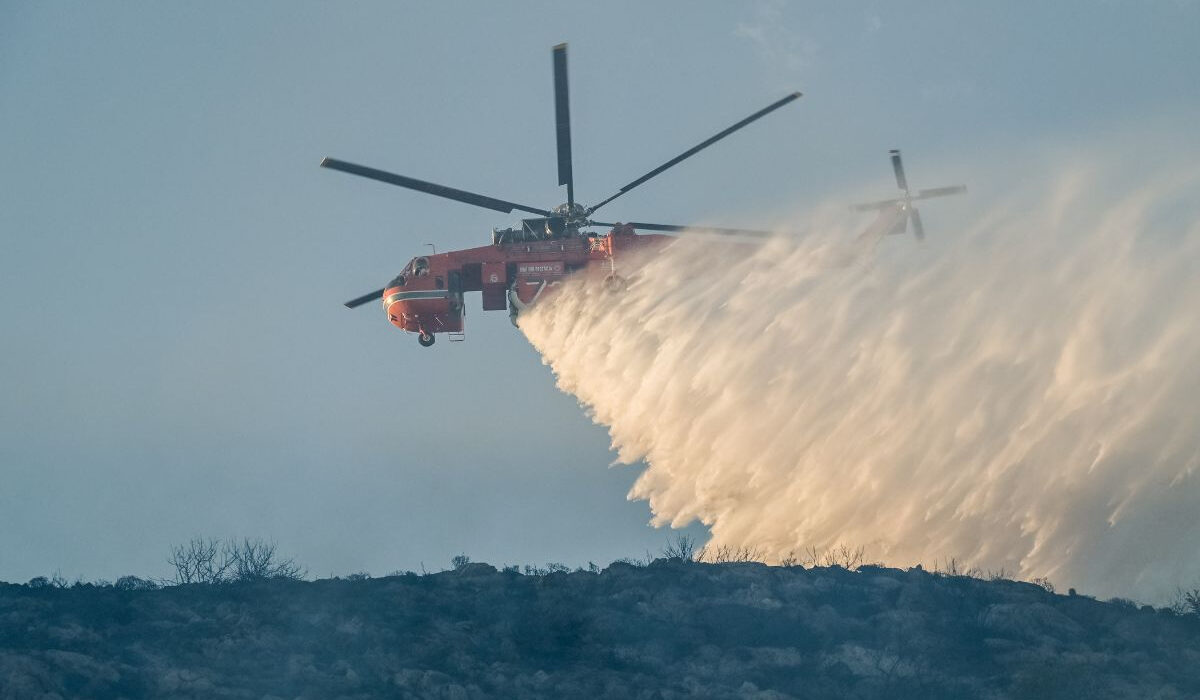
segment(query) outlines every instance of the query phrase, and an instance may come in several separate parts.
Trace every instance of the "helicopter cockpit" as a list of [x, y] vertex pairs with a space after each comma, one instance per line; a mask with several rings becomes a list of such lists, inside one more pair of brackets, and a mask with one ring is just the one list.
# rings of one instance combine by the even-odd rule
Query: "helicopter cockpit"
[[428, 257], [418, 257], [411, 260], [396, 277], [392, 279], [387, 288], [399, 287], [403, 287], [407, 285], [409, 281], [419, 278], [428, 277], [430, 270]]

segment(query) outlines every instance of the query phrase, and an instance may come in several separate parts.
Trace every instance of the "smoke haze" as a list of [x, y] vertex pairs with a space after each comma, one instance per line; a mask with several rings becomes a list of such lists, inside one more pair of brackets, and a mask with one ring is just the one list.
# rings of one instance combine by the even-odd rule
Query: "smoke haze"
[[713, 545], [757, 546], [773, 559], [807, 547], [866, 546], [868, 559], [903, 566], [955, 557], [966, 565], [1049, 579], [1097, 595], [1136, 595], [1157, 600], [1200, 574], [1200, 363], [1200, 221], [1193, 198], [1200, 171], [1161, 173], [1134, 186], [1114, 182], [1115, 166], [1062, 169], [981, 203], [977, 193], [953, 207], [973, 212], [957, 225], [938, 213], [940, 201], [926, 206], [927, 243], [892, 236], [846, 266], [847, 244], [866, 224], [830, 210], [802, 218], [806, 236], [776, 239], [756, 247], [684, 237], [642, 265], [629, 290], [618, 296], [578, 281], [522, 318], [521, 328], [568, 391], [609, 431], [618, 462], [647, 464], [628, 497], [648, 500], [655, 523], [682, 526], [696, 518], [711, 528]]

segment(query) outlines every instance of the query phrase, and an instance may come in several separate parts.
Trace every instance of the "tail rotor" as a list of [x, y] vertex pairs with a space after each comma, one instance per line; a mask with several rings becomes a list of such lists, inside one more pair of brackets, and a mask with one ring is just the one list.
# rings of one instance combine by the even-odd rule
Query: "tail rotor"
[[903, 193], [903, 197], [856, 205], [852, 208], [857, 211], [879, 211], [882, 217], [890, 213], [894, 218], [894, 223], [886, 233], [902, 234], [906, 232], [911, 221], [913, 236], [918, 240], [924, 240], [925, 231], [920, 214], [913, 202], [920, 200], [963, 193], [967, 190], [966, 185], [959, 185], [920, 190], [914, 196], [909, 188], [899, 149], [893, 149], [889, 152], [897, 186]]

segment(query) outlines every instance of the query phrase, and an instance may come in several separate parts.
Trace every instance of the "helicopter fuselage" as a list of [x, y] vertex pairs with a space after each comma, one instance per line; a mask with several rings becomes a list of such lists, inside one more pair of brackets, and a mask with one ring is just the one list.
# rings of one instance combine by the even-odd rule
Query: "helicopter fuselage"
[[634, 253], [661, 249], [674, 238], [666, 235], [636, 233], [631, 226], [620, 226], [605, 235], [574, 235], [536, 240], [512, 240], [498, 235], [493, 245], [416, 257], [383, 290], [382, 305], [389, 321], [399, 329], [420, 334], [423, 345], [429, 345], [437, 333], [460, 334], [464, 331], [465, 292], [481, 292], [483, 311], [508, 310], [515, 324], [520, 313], [549, 294], [570, 276], [585, 274], [607, 280], [611, 287], [624, 284], [622, 263], [632, 262]]

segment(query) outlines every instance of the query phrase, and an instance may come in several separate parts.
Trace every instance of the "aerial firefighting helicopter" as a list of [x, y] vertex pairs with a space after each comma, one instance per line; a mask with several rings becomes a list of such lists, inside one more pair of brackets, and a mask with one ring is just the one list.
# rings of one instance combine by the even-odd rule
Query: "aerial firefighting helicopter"
[[[663, 234], [639, 234], [636, 230], [699, 233], [755, 238], [769, 235], [766, 231], [632, 222], [606, 223], [590, 219], [595, 211], [668, 169], [740, 129], [801, 97], [797, 91], [754, 113], [623, 186], [615, 194], [589, 207], [576, 202], [574, 195], [567, 76], [566, 43], [552, 48], [557, 146], [558, 184], [567, 186], [567, 202], [549, 210], [516, 203], [331, 158], [322, 159], [320, 166], [505, 213], [517, 210], [537, 215], [522, 220], [519, 227], [492, 230], [492, 245], [413, 258], [387, 286], [344, 303], [351, 309], [379, 299], [391, 323], [407, 332], [416, 332], [421, 346], [433, 346], [437, 333], [446, 333], [451, 341], [464, 339], [464, 292], [481, 291], [483, 310], [508, 310], [515, 326], [520, 313], [569, 276], [580, 272], [603, 276], [605, 285], [617, 291], [627, 284], [616, 263], [634, 252], [659, 250], [674, 238]], [[859, 238], [875, 239], [889, 233], [903, 233], [911, 220], [915, 236], [922, 238], [925, 230], [912, 201], [964, 191], [962, 186], [919, 191], [915, 196], [909, 193], [898, 151], [890, 152], [902, 197], [859, 206], [880, 212], [876, 220]], [[601, 234], [590, 230], [592, 226], [609, 229]]]

